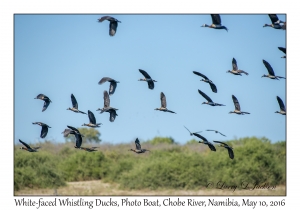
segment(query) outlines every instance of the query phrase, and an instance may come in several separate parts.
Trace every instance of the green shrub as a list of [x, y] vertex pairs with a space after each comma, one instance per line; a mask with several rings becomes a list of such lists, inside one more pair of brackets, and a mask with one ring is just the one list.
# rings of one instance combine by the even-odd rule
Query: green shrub
[[60, 172], [57, 168], [57, 163], [59, 159], [54, 156], [50, 154], [45, 152], [41, 152], [31, 153], [23, 151], [15, 152], [14, 165], [14, 189], [17, 190], [22, 189], [26, 187], [33, 188], [56, 188], [60, 186], [64, 186], [65, 182]]
[[45, 188], [50, 187], [54, 188], [65, 185], [65, 181], [75, 181], [94, 180], [101, 179], [107, 182], [118, 183], [122, 189], [156, 189], [160, 188], [177, 189], [198, 189], [205, 188], [210, 181], [215, 184], [219, 182], [228, 185], [236, 185], [240, 186], [242, 182], [277, 185], [286, 183], [286, 142], [278, 142], [273, 144], [266, 138], [249, 137], [226, 142], [234, 148], [235, 159], [229, 159], [227, 149], [216, 146], [217, 152], [211, 151], [206, 145], [200, 144], [192, 140], [184, 145], [175, 144], [173, 138], [155, 137], [153, 140], [143, 143], [142, 147], [152, 151], [141, 154], [137, 154], [127, 150], [133, 146], [132, 143], [128, 144], [112, 145], [100, 146], [97, 151], [90, 153], [82, 150], [74, 149], [73, 144], [66, 143], [58, 146], [49, 142], [42, 145], [40, 152], [34, 153], [29, 153], [15, 148], [14, 173], [14, 187], [16, 191], [26, 187], [37, 188]]

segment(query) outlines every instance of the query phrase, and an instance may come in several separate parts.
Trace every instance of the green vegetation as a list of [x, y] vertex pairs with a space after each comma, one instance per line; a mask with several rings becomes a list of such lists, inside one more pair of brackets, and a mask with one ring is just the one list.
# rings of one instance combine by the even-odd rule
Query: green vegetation
[[175, 142], [173, 138], [171, 137], [155, 137], [151, 140], [147, 141], [149, 143], [153, 145], [160, 144], [164, 144], [162, 143], [167, 144], [175, 144]]
[[152, 151], [144, 154], [136, 154], [127, 150], [135, 144], [104, 145], [100, 145], [98, 151], [90, 153], [82, 150], [75, 149], [73, 143], [57, 144], [53, 144], [48, 141], [41, 144], [42, 148], [37, 153], [29, 153], [18, 149], [19, 145], [15, 145], [14, 172], [14, 189], [18, 190], [26, 188], [55, 188], [65, 185], [66, 181], [102, 180], [106, 182], [114, 183], [118, 183], [122, 189], [194, 189], [205, 188], [209, 182], [214, 183], [222, 182], [228, 185], [236, 185], [240, 186], [242, 182], [276, 185], [282, 184], [286, 183], [286, 142], [279, 142], [272, 144], [268, 139], [264, 138], [259, 139], [255, 137], [238, 139], [226, 142], [234, 148], [235, 158], [231, 160], [226, 149], [217, 146], [217, 152], [212, 152], [204, 145], [196, 143], [192, 140], [183, 145], [175, 144], [173, 138], [156, 137], [152, 140], [142, 143], [142, 147]]

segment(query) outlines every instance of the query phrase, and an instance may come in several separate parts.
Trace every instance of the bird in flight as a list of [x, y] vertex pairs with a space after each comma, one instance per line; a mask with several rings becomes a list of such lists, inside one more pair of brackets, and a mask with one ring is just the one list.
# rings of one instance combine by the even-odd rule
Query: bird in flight
[[228, 151], [229, 157], [232, 159], [234, 159], [234, 155], [233, 148], [228, 145], [228, 144], [218, 141], [213, 141], [220, 144], [219, 146], [222, 147], [226, 148]]
[[207, 27], [215, 29], [225, 29], [228, 33], [228, 29], [224, 26], [222, 26], [221, 22], [221, 18], [219, 14], [211, 14], [212, 22], [212, 24], [211, 25], [203, 24], [202, 27]]
[[140, 142], [138, 138], [137, 137], [135, 141], [136, 149], [129, 149], [129, 151], [132, 151], [138, 154], [142, 153], [146, 153], [144, 152], [148, 151], [150, 152], [150, 150], [144, 149], [141, 148]]
[[49, 99], [50, 98], [43, 94], [38, 94], [36, 98], [33, 99], [39, 99], [44, 101], [44, 105], [42, 111], [43, 112], [46, 110], [50, 103], [51, 102], [53, 102]]
[[109, 95], [115, 94], [113, 93], [115, 92], [117, 85], [118, 82], [119, 84], [119, 81], [117, 81], [111, 78], [107, 77], [103, 77], [98, 83], [100, 85], [108, 81], [109, 83], [110, 81]]
[[154, 82], [158, 82], [155, 80], [153, 80], [147, 72], [141, 69], [139, 69], [140, 73], [142, 73], [145, 78], [137, 80], [140, 81], [146, 81], [148, 84], [148, 88], [150, 89], [154, 89]]
[[163, 92], [161, 92], [160, 97], [161, 103], [161, 107], [159, 108], [154, 109], [157, 110], [167, 112], [173, 113], [177, 114], [175, 112], [167, 109], [166, 106], [167, 108], [166, 98]]
[[209, 129], [205, 131], [214, 131], [216, 133], [222, 134], [221, 135], [226, 137], [226, 135], [225, 135], [220, 132], [216, 130], [213, 130]]
[[122, 22], [110, 16], [104, 16], [100, 18], [99, 17], [98, 22], [103, 22], [104, 20], [108, 20], [110, 22], [109, 27], [109, 34], [110, 36], [114, 36], [116, 33], [118, 25], [118, 21], [120, 23]]
[[201, 81], [208, 83], [210, 85], [211, 89], [214, 93], [217, 93], [217, 89], [215, 84], [207, 77], [203, 74], [196, 71], [193, 71], [193, 73], [204, 78], [205, 79], [201, 79]]
[[78, 109], [78, 104], [76, 99], [74, 95], [72, 93], [71, 96], [72, 108], [69, 107], [67, 110], [70, 110], [76, 113], [79, 113], [86, 114], [86, 113], [79, 110]]

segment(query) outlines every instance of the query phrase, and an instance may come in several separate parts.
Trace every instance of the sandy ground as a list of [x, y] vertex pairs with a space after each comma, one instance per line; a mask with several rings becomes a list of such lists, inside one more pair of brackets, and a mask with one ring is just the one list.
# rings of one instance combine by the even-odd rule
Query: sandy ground
[[28, 195], [45, 196], [49, 195], [66, 196], [71, 196], [75, 195], [80, 196], [93, 196], [98, 195], [102, 196], [109, 195], [128, 195], [137, 196], [146, 195], [144, 196], [153, 195], [158, 195], [162, 196], [167, 195], [189, 196], [200, 195], [212, 195], [235, 196], [250, 195], [257, 196], [261, 195], [272, 196], [286, 196], [286, 186], [276, 186], [276, 188], [272, 190], [264, 189], [245, 190], [237, 189], [235, 191], [228, 189], [210, 189], [188, 190], [168, 190], [170, 189], [162, 190], [122, 190], [118, 188], [118, 185], [114, 184], [105, 183], [99, 180], [95, 180], [93, 181], [71, 182], [67, 182], [67, 186], [56, 189], [26, 189], [15, 192], [15, 196]]

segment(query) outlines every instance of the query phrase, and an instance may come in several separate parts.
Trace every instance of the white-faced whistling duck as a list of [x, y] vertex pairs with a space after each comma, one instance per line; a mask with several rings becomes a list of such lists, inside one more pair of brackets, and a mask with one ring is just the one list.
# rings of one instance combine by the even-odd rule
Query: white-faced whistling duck
[[129, 151], [132, 151], [138, 154], [142, 153], [146, 153], [144, 152], [148, 151], [150, 152], [150, 150], [145, 149], [141, 149], [141, 147], [140, 142], [138, 138], [137, 137], [135, 141], [136, 149], [129, 149]]
[[215, 84], [209, 79], [207, 78], [209, 77], [207, 77], [201, 73], [197, 72], [198, 71], [193, 71], [193, 73], [204, 78], [205, 79], [201, 79], [201, 81], [208, 83], [210, 85], [211, 89], [214, 93], [217, 93], [217, 89]]
[[222, 26], [221, 21], [220, 15], [218, 14], [211, 14], [212, 22], [212, 24], [211, 25], [207, 25], [207, 24], [202, 25], [202, 27], [207, 27], [217, 29], [225, 29], [228, 33], [228, 29], [224, 26]]
[[76, 113], [79, 113], [86, 114], [86, 113], [79, 110], [78, 109], [78, 104], [76, 99], [74, 95], [72, 94], [71, 93], [71, 97], [72, 105], [74, 107], [66, 109], [69, 110], [70, 110]]
[[198, 89], [199, 94], [203, 96], [207, 101], [208, 102], [204, 102], [201, 104], [207, 104], [211, 106], [224, 106], [226, 105], [216, 103], [212, 101], [210, 97], [208, 97], [205, 93]]
[[23, 144], [25, 147], [24, 147], [19, 148], [27, 151], [30, 152], [39, 152], [37, 150], [42, 147], [31, 147], [27, 144], [21, 140], [19, 138], [19, 142]]
[[114, 122], [115, 119], [117, 115], [116, 110], [118, 110], [118, 109], [111, 107], [110, 106], [110, 99], [109, 95], [107, 91], [104, 91], [103, 96], [104, 102], [104, 106], [101, 110], [101, 108], [99, 108], [95, 111], [100, 111], [100, 114], [104, 112], [109, 112], [110, 114], [110, 122]]
[[50, 103], [51, 102], [52, 102], [46, 95], [42, 94], [38, 94], [36, 98], [33, 99], [40, 99], [44, 101], [44, 106], [43, 107], [42, 112], [46, 110]]
[[166, 98], [163, 92], [161, 92], [160, 97], [161, 103], [161, 107], [159, 108], [154, 109], [157, 110], [167, 112], [174, 113], [177, 114], [173, 111], [169, 110], [166, 108], [167, 104], [166, 102]]
[[[279, 20], [276, 14], [269, 14], [269, 18], [271, 19], [272, 24], [266, 24], [262, 27], [271, 27], [275, 29], [279, 29], [286, 30], [286, 22]], [[279, 24], [282, 23], [283, 23], [283, 25]]]
[[79, 130], [74, 127], [70, 126], [66, 126], [70, 129], [66, 129], [61, 133], [64, 133], [64, 137], [66, 137], [70, 134], [77, 134], [83, 137], [84, 137], [79, 131]]
[[[278, 47], [279, 50], [286, 54], [286, 48], [280, 47]], [[286, 58], [286, 55], [285, 55], [280, 58]]]
[[230, 111], [229, 113], [233, 113], [241, 115], [247, 114], [251, 114], [248, 112], [244, 112], [240, 111], [240, 105], [237, 99], [233, 94], [232, 97], [235, 108], [235, 110], [234, 111]]
[[114, 36], [116, 34], [118, 23], [119, 21], [120, 23], [122, 22], [110, 16], [104, 16], [98, 19], [99, 22], [103, 22], [104, 20], [108, 20], [110, 22], [109, 27], [109, 34], [110, 36]]
[[95, 149], [99, 147], [91, 147], [89, 148], [85, 147], [81, 147], [79, 148], [88, 152], [93, 152], [98, 150]]
[[106, 82], [106, 81], [110, 82], [109, 95], [115, 94], [114, 93], [117, 86], [117, 83], [119, 83], [119, 81], [117, 81], [108, 77], [104, 77], [97, 83], [100, 85]]
[[[69, 134], [71, 134], [75, 135], [75, 133], [79, 134], [81, 137], [85, 137], [83, 135], [79, 133], [79, 131], [75, 128], [72, 127], [73, 129], [66, 129], [61, 133], [64, 134], [64, 137], [68, 137]], [[67, 127], [71, 127], [72, 126], [69, 126]], [[73, 130], [75, 129], [78, 131]]]
[[263, 62], [268, 71], [269, 74], [267, 75], [264, 74], [262, 77], [267, 77], [271, 79], [274, 79], [279, 80], [278, 78], [286, 79], [285, 77], [279, 76], [275, 76], [275, 74], [272, 67], [271, 66], [267, 61], [263, 60]]
[[248, 73], [242, 70], [239, 70], [237, 64], [236, 60], [235, 59], [234, 57], [232, 60], [232, 68], [233, 68], [232, 70], [228, 70], [227, 73], [232, 73], [230, 74], [238, 75], [242, 76], [242, 72], [243, 73], [247, 75], [248, 75]]
[[[192, 137], [193, 135], [192, 131], [191, 133], [190, 131], [187, 127], [184, 126], [188, 131], [189, 132]], [[203, 131], [198, 131], [200, 132], [193, 132], [196, 133], [201, 133]]]
[[36, 124], [42, 126], [40, 137], [43, 138], [45, 138], [48, 132], [48, 128], [52, 128], [51, 127], [44, 123], [40, 122], [34, 122], [31, 124]]
[[66, 129], [62, 132], [64, 135], [64, 137], [66, 137], [70, 134], [71, 134], [75, 135], [76, 141], [74, 148], [79, 149], [80, 149], [82, 142], [82, 137], [84, 137], [77, 129], [71, 126], [66, 126], [70, 129]]
[[209, 129], [205, 131], [214, 131], [216, 133], [222, 134], [221, 135], [226, 137], [226, 135], [225, 135], [220, 132], [216, 130], [213, 130]]
[[147, 72], [141, 69], [139, 69], [140, 73], [142, 73], [145, 78], [144, 79], [140, 79], [137, 81], [146, 81], [148, 84], [148, 88], [150, 89], [154, 89], [154, 82], [158, 82], [155, 80], [153, 80]]
[[89, 121], [91, 121], [87, 124], [84, 123], [82, 126], [86, 126], [95, 128], [96, 127], [100, 127], [99, 125], [103, 124], [101, 123], [96, 123], [96, 120], [94, 114], [89, 110], [88, 109], [88, 113]]
[[220, 145], [218, 146], [226, 148], [228, 151], [229, 156], [231, 159], [235, 159], [234, 158], [233, 148], [228, 145], [225, 143], [218, 141], [213, 141], [216, 143], [220, 143]]
[[199, 141], [199, 143], [202, 143], [206, 145], [210, 148], [211, 151], [216, 151], [216, 149], [212, 143], [210, 142], [205, 138], [199, 134], [195, 133], [192, 134], [194, 135], [203, 140], [204, 141]]
[[286, 115], [286, 109], [284, 104], [281, 98], [277, 96], [277, 100], [280, 108], [280, 111], [276, 111], [275, 113], [280, 113], [278, 114]]

